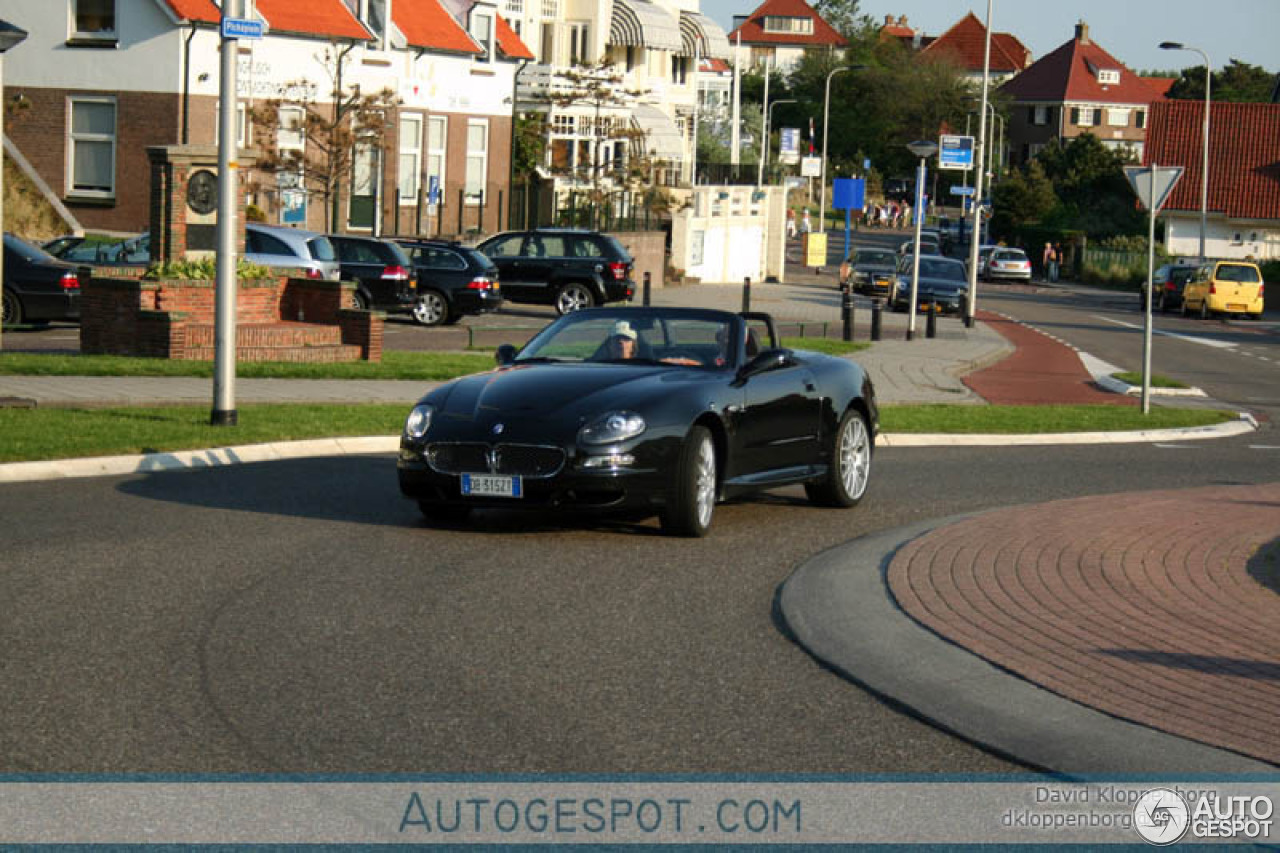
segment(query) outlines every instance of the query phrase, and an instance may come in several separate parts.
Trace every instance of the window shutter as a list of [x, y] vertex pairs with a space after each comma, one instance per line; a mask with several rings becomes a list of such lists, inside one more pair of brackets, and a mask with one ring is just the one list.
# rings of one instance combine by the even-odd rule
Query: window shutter
[[1080, 108], [1071, 108], [1071, 123], [1078, 126], [1080, 118]]
[[1028, 107], [1027, 120], [1028, 125], [1034, 125], [1036, 122], [1036, 106]]

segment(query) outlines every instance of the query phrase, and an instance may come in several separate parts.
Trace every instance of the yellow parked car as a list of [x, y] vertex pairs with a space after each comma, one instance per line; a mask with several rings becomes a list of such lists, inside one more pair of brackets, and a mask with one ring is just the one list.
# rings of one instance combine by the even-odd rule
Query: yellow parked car
[[1242, 261], [1212, 261], [1200, 266], [1184, 288], [1182, 310], [1184, 316], [1197, 311], [1202, 320], [1215, 313], [1243, 314], [1260, 320], [1264, 307], [1264, 283], [1259, 267], [1254, 263]]

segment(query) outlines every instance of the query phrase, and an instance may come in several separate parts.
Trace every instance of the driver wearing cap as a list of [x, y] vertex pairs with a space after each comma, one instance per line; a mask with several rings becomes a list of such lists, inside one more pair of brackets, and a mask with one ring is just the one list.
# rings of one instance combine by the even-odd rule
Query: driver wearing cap
[[632, 359], [636, 357], [638, 334], [628, 321], [620, 320], [614, 324], [608, 342], [608, 351], [610, 359]]

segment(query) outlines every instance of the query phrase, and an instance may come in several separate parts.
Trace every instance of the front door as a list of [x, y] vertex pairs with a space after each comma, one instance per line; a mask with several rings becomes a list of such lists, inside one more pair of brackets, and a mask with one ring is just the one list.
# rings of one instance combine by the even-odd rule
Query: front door
[[378, 192], [380, 169], [380, 150], [370, 145], [362, 144], [356, 146], [354, 153], [348, 219], [348, 229], [377, 231]]

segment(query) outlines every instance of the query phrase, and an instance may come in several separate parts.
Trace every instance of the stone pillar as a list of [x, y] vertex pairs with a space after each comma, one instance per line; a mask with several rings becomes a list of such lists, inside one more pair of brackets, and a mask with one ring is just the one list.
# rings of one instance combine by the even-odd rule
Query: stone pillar
[[[217, 247], [218, 147], [209, 145], [148, 146], [151, 181], [150, 216], [151, 262], [158, 263], [213, 257]], [[247, 195], [242, 187], [237, 206], [236, 251], [243, 253], [245, 212]], [[257, 159], [257, 152], [243, 149], [238, 152], [238, 161], [242, 175], [252, 168]]]

